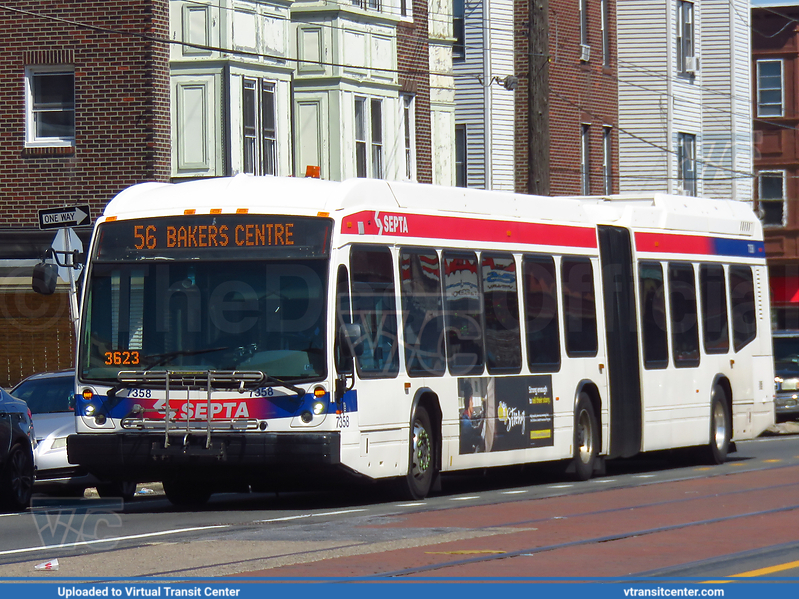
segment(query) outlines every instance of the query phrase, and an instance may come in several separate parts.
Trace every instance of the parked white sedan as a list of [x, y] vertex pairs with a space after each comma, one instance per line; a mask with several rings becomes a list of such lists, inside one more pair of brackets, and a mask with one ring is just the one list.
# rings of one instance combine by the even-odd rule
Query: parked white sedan
[[34, 491], [67, 495], [82, 495], [87, 487], [96, 487], [101, 497], [120, 497], [131, 500], [136, 490], [136, 483], [117, 483], [100, 481], [67, 459], [66, 437], [76, 432], [74, 406], [74, 370], [34, 374], [21, 382], [11, 390], [10, 394], [26, 402], [33, 415], [34, 426], [37, 443], [34, 451], [35, 473]]

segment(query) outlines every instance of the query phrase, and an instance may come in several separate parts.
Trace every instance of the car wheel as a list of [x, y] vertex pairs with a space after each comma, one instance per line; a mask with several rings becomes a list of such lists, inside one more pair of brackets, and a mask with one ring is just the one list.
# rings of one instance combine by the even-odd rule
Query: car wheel
[[136, 491], [137, 483], [128, 481], [119, 481], [115, 482], [102, 484], [97, 486], [97, 492], [101, 498], [121, 498], [125, 501], [132, 500]]
[[0, 481], [0, 495], [3, 505], [17, 511], [24, 510], [29, 506], [33, 490], [34, 468], [31, 452], [24, 449], [20, 444], [13, 446], [9, 454], [5, 470]]
[[164, 480], [163, 485], [164, 491], [167, 498], [173, 505], [181, 507], [194, 507], [204, 505], [210, 498], [212, 492], [203, 487], [200, 483], [190, 481], [168, 480]]

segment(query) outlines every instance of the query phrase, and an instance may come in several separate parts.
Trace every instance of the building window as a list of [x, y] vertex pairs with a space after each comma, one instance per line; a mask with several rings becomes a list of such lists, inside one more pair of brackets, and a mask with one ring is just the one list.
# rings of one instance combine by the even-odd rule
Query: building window
[[759, 213], [762, 223], [766, 226], [784, 226], [786, 222], [787, 211], [785, 187], [786, 175], [785, 171], [760, 171], [758, 174], [758, 207]]
[[455, 160], [456, 182], [456, 187], [467, 187], [467, 157], [466, 134], [466, 125], [456, 125], [455, 130], [455, 145], [456, 155]]
[[465, 20], [464, 0], [453, 0], [453, 33], [455, 40], [453, 47], [453, 60], [457, 62], [465, 60]]
[[601, 0], [601, 28], [602, 40], [603, 62], [603, 66], [610, 66], [611, 62], [611, 54], [610, 31], [609, 29], [610, 25], [609, 4], [609, 0]]
[[696, 158], [696, 136], [692, 134], [678, 133], [678, 181], [680, 192], [684, 195], [697, 196]]
[[382, 7], [381, 0], [351, 0], [351, 4], [360, 8], [365, 9], [377, 11], [381, 11]]
[[757, 60], [757, 115], [760, 117], [778, 117], [783, 116], [783, 60]]
[[588, 32], [588, 0], [579, 0], [580, 34], [580, 41], [581, 45], [589, 45]]
[[404, 144], [405, 168], [405, 175], [407, 180], [416, 180], [415, 141], [415, 100], [413, 95], [401, 94], [402, 117]]
[[587, 62], [590, 58], [590, 44], [588, 34], [588, 0], [579, 0], [580, 39], [580, 60], [583, 62]]
[[376, 99], [371, 99], [372, 148], [372, 178], [383, 178], [383, 135], [382, 112], [382, 100]]
[[603, 170], [604, 192], [606, 195], [613, 194], [612, 167], [612, 128], [607, 126], [603, 128]]
[[412, 19], [413, 15], [413, 9], [412, 0], [400, 0], [400, 16], [405, 19]]
[[366, 116], [366, 98], [355, 97], [355, 138], [356, 160], [356, 176], [360, 178], [367, 178], [367, 159]]
[[581, 193], [584, 195], [590, 195], [590, 125], [584, 123], [581, 127], [581, 166], [580, 170], [581, 182]]
[[[367, 102], [367, 98], [361, 97], [355, 97], [355, 139], [356, 161], [356, 177], [383, 178], [383, 138], [382, 99], [372, 99]], [[368, 160], [369, 150], [371, 150], [371, 160]]]
[[75, 90], [74, 69], [70, 66], [49, 66], [45, 67], [27, 67], [26, 72], [26, 144], [36, 146], [73, 146], [75, 141]]
[[693, 74], [697, 68], [695, 53], [694, 12], [694, 4], [691, 2], [680, 0], [677, 5], [677, 67], [680, 74]]
[[242, 116], [243, 138], [243, 172], [256, 175], [275, 175], [277, 171], [277, 154], [275, 99], [275, 84], [258, 79], [243, 78], [243, 87]]

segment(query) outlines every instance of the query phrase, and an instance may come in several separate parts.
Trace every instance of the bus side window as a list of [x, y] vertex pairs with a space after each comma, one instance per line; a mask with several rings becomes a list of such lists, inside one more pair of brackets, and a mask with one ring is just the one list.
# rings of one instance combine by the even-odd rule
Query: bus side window
[[521, 369], [521, 345], [516, 267], [513, 254], [490, 254], [482, 253], [481, 260], [483, 295], [483, 308], [485, 316], [485, 337], [487, 370], [491, 374], [508, 374], [519, 373]]
[[561, 266], [561, 274], [566, 352], [569, 357], [591, 357], [596, 356], [598, 349], [596, 306], [592, 264], [588, 258], [571, 257], [563, 259]]
[[559, 370], [561, 361], [558, 322], [557, 288], [554, 258], [547, 256], [537, 256], [525, 255], [523, 259], [524, 304], [527, 341], [527, 359], [530, 372], [555, 372]]
[[355, 352], [359, 376], [363, 378], [396, 377], [399, 369], [399, 358], [397, 344], [397, 322], [393, 263], [391, 253], [387, 247], [379, 246], [361, 246], [352, 248], [350, 258], [352, 285], [353, 323], [361, 326], [361, 337], [357, 342], [360, 350]]
[[447, 361], [450, 373], [454, 375], [481, 375], [484, 368], [484, 359], [478, 262], [474, 252], [443, 252], [444, 272], [444, 287]]
[[665, 290], [662, 266], [657, 262], [641, 262], [638, 267], [640, 307], [642, 322], [643, 349], [644, 365], [645, 369], [660, 369], [667, 368], [669, 364], [665, 298]]
[[729, 352], [729, 339], [727, 305], [724, 271], [723, 266], [715, 264], [700, 264], [700, 291], [703, 327], [703, 341], [705, 352], [709, 354], [724, 354]]
[[756, 319], [753, 274], [750, 266], [730, 266], [729, 271], [729, 283], [732, 312], [733, 342], [736, 353], [756, 338]]
[[409, 376], [441, 376], [445, 373], [446, 365], [444, 353], [444, 330], [440, 263], [436, 251], [432, 249], [402, 249], [400, 255], [400, 274], [406, 368]]
[[340, 333], [342, 326], [348, 324], [352, 324], [351, 304], [349, 286], [349, 279], [346, 265], [341, 265], [338, 270], [336, 287], [335, 330], [335, 347], [334, 352], [336, 368], [337, 372], [341, 374], [351, 374], [353, 369], [353, 361], [348, 352], [342, 352], [341, 343], [348, 343], [342, 337]]
[[697, 367], [700, 362], [699, 349], [696, 289], [693, 265], [684, 263], [669, 263], [668, 267], [669, 275], [669, 291], [672, 334], [672, 346], [674, 363], [676, 367]]

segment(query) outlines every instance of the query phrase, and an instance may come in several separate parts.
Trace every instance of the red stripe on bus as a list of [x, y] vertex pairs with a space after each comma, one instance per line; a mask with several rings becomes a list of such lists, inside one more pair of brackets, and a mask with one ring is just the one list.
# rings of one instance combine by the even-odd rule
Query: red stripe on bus
[[[361, 212], [342, 218], [341, 233], [345, 235], [374, 235], [501, 243], [511, 243], [589, 248], [597, 248], [596, 232], [593, 227], [485, 220], [459, 217], [448, 217], [408, 214]], [[374, 219], [377, 213], [379, 221]]]
[[678, 253], [687, 254], [712, 254], [715, 252], [712, 238], [690, 235], [685, 235], [658, 233], [646, 233], [636, 232], [635, 237], [636, 251], [647, 252]]

